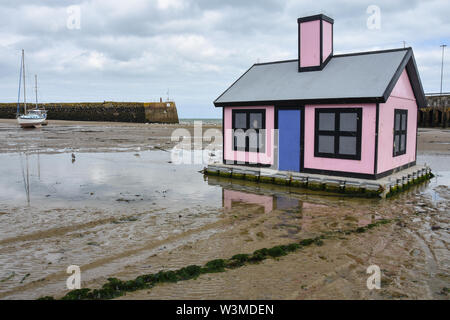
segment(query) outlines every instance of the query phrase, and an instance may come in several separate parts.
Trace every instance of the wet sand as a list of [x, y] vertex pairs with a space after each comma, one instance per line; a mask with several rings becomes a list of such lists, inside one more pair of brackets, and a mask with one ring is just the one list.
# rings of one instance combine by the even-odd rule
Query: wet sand
[[[10, 164], [2, 173], [8, 180], [0, 183], [3, 192], [0, 196], [0, 299], [26, 298], [31, 299], [46, 295], [60, 297], [65, 294], [66, 269], [69, 264], [80, 265], [82, 272], [82, 287], [100, 287], [108, 278], [133, 279], [137, 276], [196, 264], [200, 265], [212, 259], [223, 258], [319, 235], [326, 231], [343, 230], [366, 225], [380, 219], [395, 219], [399, 221], [364, 233], [326, 240], [322, 246], [310, 246], [290, 255], [222, 273], [202, 275], [198, 279], [169, 284], [127, 294], [120, 299], [446, 299], [450, 285], [449, 222], [450, 202], [449, 182], [450, 130], [419, 129], [419, 160], [428, 162], [435, 169], [436, 177], [430, 182], [387, 200], [345, 198], [281, 187], [265, 186], [242, 181], [209, 177], [205, 180], [197, 171], [202, 165], [177, 166], [171, 163], [169, 153], [159, 149], [168, 149], [173, 143], [169, 141], [173, 129], [185, 127], [192, 132], [192, 126], [144, 124], [57, 122], [38, 130], [16, 130], [12, 121], [0, 120], [0, 162]], [[41, 152], [39, 176], [36, 167], [30, 168], [31, 190], [31, 206], [21, 205], [24, 195], [20, 172], [15, 172], [26, 159], [18, 156], [17, 149], [30, 151], [30, 164], [37, 161], [36, 151]], [[382, 269], [382, 289], [368, 291], [366, 268], [374, 263]], [[75, 150], [76, 160], [72, 163], [70, 155]]]
[[450, 129], [425, 128], [419, 128], [418, 133], [418, 152], [423, 154], [430, 153], [437, 154], [435, 153], [450, 154]]
[[[177, 129], [187, 129], [193, 140], [194, 134], [194, 126], [189, 124], [155, 124], [108, 122], [92, 122], [49, 120], [48, 125], [37, 129], [23, 129], [19, 128], [15, 119], [0, 119], [0, 153], [15, 152], [26, 148], [28, 152], [54, 153], [63, 152], [113, 152], [124, 151], [168, 149], [172, 148], [177, 142], [171, 140], [172, 132]], [[221, 129], [221, 125], [208, 124], [203, 125], [203, 132], [209, 129]], [[188, 132], [181, 132], [182, 136]]]
[[[142, 150], [150, 150], [155, 147], [168, 148], [172, 147], [176, 142], [169, 141], [173, 130], [179, 128], [187, 129], [193, 137], [193, 125], [183, 124], [153, 124], [109, 122], [92, 122], [49, 120], [49, 125], [36, 130], [24, 130], [17, 127], [16, 119], [0, 119], [0, 153], [15, 152], [26, 145], [30, 151], [35, 150], [42, 152], [67, 152], [71, 150], [85, 152], [120, 151], [132, 151], [138, 148]], [[418, 153], [437, 153], [450, 154], [450, 129], [419, 128]], [[203, 130], [215, 129], [221, 130], [221, 125], [207, 124], [203, 126]]]
[[[283, 214], [278, 215], [274, 212], [269, 216], [262, 214], [248, 213], [243, 223], [236, 222], [227, 231], [185, 247], [162, 254], [147, 263], [158, 261], [158, 268], [178, 268], [188, 264], [207, 262], [206, 258], [230, 257], [238, 253], [251, 253], [256, 249], [289, 243], [295, 240], [318, 235], [325, 231], [342, 230], [364, 225], [381, 217], [398, 219], [400, 221], [363, 234], [340, 237], [325, 241], [323, 246], [313, 246], [278, 259], [269, 259], [259, 264], [212, 275], [202, 275], [198, 279], [158, 286], [152, 289], [127, 294], [119, 299], [350, 299], [449, 299], [444, 292], [450, 281], [448, 267], [448, 202], [439, 210], [424, 196], [418, 206], [417, 199], [411, 202], [411, 194], [406, 194], [390, 202], [376, 203], [355, 202], [334, 204], [330, 201], [322, 204], [315, 201], [303, 202], [302, 208], [293, 212], [287, 224]], [[382, 273], [382, 290], [368, 290], [366, 286], [366, 268], [374, 264], [380, 266]], [[121, 273], [119, 277], [131, 278], [134, 271]], [[431, 226], [438, 225], [447, 227], [433, 232]], [[181, 259], [187, 255], [189, 260]]]

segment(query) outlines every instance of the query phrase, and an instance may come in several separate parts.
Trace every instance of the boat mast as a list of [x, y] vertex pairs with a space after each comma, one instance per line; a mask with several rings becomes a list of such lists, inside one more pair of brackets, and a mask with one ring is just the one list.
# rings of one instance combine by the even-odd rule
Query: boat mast
[[18, 92], [17, 109], [16, 116], [19, 116], [20, 112], [20, 96], [21, 86], [22, 70], [22, 58], [21, 61], [19, 76], [19, 85]]
[[22, 59], [23, 71], [24, 87], [24, 114], [26, 114], [27, 107], [26, 104], [26, 90], [25, 71], [24, 54], [24, 49], [22, 49]]
[[36, 110], [38, 109], [38, 105], [37, 92], [37, 75], [35, 75], [35, 88], [36, 104]]

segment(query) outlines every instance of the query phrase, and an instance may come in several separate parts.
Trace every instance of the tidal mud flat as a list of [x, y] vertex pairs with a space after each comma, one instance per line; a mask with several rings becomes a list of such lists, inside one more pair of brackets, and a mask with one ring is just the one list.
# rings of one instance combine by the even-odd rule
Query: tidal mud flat
[[[20, 130], [12, 121], [0, 120], [0, 299], [26, 298], [31, 299], [49, 295], [59, 298], [66, 294], [66, 268], [70, 265], [81, 266], [82, 287], [99, 288], [111, 277], [127, 280], [164, 270], [173, 270], [195, 264], [200, 265], [214, 259], [226, 259], [235, 255], [315, 237], [324, 233], [361, 227], [383, 219], [390, 219], [394, 222], [360, 234], [343, 235], [275, 259], [269, 259], [226, 272], [200, 275], [197, 279], [159, 285], [153, 288], [127, 293], [120, 299], [417, 299], [448, 299], [450, 283], [449, 227], [450, 197], [450, 130], [419, 129], [418, 163], [428, 163], [436, 176], [431, 181], [387, 200], [340, 197], [213, 177], [204, 178], [198, 171], [204, 167], [200, 164], [178, 165], [172, 162], [168, 151], [175, 144], [169, 140], [175, 128], [184, 128], [193, 133], [192, 125], [158, 125], [107, 123], [56, 122], [37, 130]], [[382, 269], [382, 285], [380, 290], [368, 290], [366, 268], [374, 263]]]
[[[18, 152], [25, 149], [29, 152], [51, 153], [72, 152], [108, 152], [158, 150], [162, 149], [167, 150], [172, 148], [178, 142], [170, 140], [175, 129], [186, 129], [193, 138], [194, 134], [194, 124], [154, 124], [110, 122], [90, 122], [55, 120], [49, 120], [48, 126], [35, 130], [24, 130], [18, 127], [16, 119], [0, 119], [0, 153]], [[214, 129], [221, 129], [221, 125], [208, 122], [203, 122], [203, 130]]]

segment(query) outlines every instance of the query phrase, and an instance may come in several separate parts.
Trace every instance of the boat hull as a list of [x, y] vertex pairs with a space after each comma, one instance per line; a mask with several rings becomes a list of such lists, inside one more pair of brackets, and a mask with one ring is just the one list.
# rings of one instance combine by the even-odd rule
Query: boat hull
[[26, 128], [39, 127], [46, 123], [46, 119], [45, 118], [41, 119], [21, 119], [20, 117], [18, 118], [17, 119], [18, 123], [22, 128]]

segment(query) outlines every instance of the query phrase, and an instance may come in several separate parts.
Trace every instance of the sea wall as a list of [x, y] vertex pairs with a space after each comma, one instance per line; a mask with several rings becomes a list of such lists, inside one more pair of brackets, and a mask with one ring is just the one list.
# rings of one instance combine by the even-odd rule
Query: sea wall
[[426, 96], [427, 106], [419, 109], [418, 119], [418, 123], [420, 127], [440, 127], [447, 128], [450, 124], [450, 93], [443, 93], [442, 95], [438, 94], [427, 94]]
[[[39, 104], [40, 108], [44, 107], [48, 112], [48, 120], [94, 121], [130, 122], [147, 123], [179, 123], [176, 105], [174, 101], [164, 102], [114, 102], [104, 101], [106, 102], [72, 103], [53, 103]], [[17, 103], [0, 103], [0, 118], [16, 118]], [[28, 106], [33, 109], [33, 103]], [[23, 110], [23, 105], [21, 102], [21, 110]]]
[[145, 118], [146, 118], [148, 122], [165, 123], [178, 123], [179, 121], [176, 107], [175, 102], [153, 102], [149, 103], [144, 103]]

